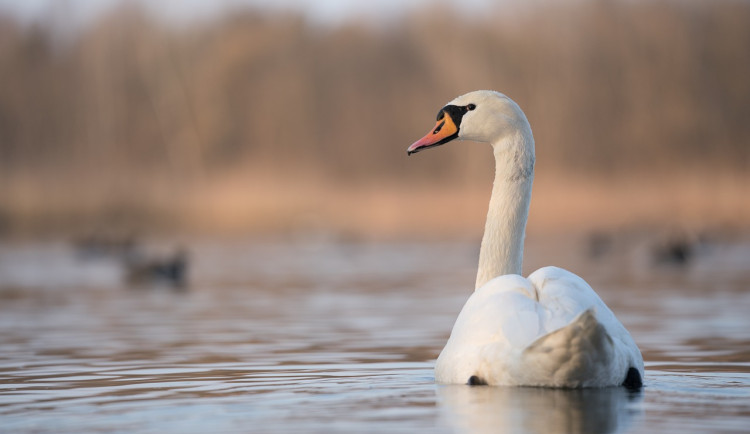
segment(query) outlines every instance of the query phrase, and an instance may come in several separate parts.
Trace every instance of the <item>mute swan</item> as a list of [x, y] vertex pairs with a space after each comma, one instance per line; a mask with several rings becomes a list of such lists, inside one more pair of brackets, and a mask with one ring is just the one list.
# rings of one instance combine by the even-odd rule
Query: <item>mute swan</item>
[[496, 163], [496, 173], [481, 248], [475, 289], [458, 316], [448, 341], [437, 360], [435, 368], [436, 381], [440, 383], [556, 387], [572, 388], [618, 386], [641, 387], [644, 370], [642, 355], [629, 333], [589, 285], [574, 273], [555, 267], [543, 267], [525, 278], [521, 276], [524, 234], [528, 216], [535, 161], [534, 139], [527, 119], [518, 105], [504, 94], [492, 91], [474, 91], [455, 99], [439, 110], [436, 127], [407, 149], [408, 155], [458, 139], [489, 143], [493, 147]]

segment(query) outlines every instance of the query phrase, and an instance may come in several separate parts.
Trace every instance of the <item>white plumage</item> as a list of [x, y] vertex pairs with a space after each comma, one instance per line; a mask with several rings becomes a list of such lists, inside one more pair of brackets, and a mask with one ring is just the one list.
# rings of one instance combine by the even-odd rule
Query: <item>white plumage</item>
[[640, 386], [643, 375], [642, 356], [627, 330], [588, 284], [574, 273], [555, 267], [541, 268], [526, 278], [520, 276], [523, 253], [523, 242], [531, 195], [535, 154], [533, 136], [527, 119], [517, 104], [504, 95], [494, 91], [475, 91], [457, 98], [441, 109], [436, 127], [407, 150], [412, 153], [448, 142], [456, 138], [491, 143], [496, 158], [496, 175], [481, 250], [475, 291], [466, 302], [457, 319], [448, 342], [438, 358], [435, 369], [436, 380], [441, 383], [459, 383], [524, 386], [569, 387]]

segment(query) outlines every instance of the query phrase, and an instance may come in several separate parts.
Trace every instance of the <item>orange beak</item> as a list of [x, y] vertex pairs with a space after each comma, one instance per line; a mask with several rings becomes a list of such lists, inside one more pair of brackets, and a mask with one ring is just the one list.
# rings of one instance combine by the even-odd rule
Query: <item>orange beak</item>
[[442, 111], [434, 128], [423, 137], [408, 147], [407, 154], [410, 155], [425, 149], [441, 145], [450, 141], [458, 137], [458, 129], [451, 116], [444, 111]]

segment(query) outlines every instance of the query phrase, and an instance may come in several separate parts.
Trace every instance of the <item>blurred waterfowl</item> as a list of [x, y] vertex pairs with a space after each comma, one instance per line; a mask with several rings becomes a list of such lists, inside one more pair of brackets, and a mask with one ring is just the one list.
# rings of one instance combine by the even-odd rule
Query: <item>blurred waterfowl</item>
[[693, 253], [693, 247], [690, 243], [683, 239], [678, 240], [672, 240], [662, 245], [656, 247], [654, 253], [654, 259], [657, 264], [684, 266], [692, 259]]
[[652, 257], [655, 265], [665, 266], [684, 267], [690, 265], [703, 241], [701, 236], [690, 236], [690, 234], [684, 232], [682, 233], [675, 233], [656, 242], [652, 250]]
[[518, 105], [505, 95], [492, 91], [475, 91], [456, 98], [439, 110], [435, 127], [406, 150], [411, 154], [459, 139], [488, 143], [493, 147], [496, 164], [496, 172], [480, 254], [475, 290], [466, 302], [455, 323], [450, 337], [435, 366], [435, 379], [441, 383], [561, 387], [571, 388], [616, 386], [641, 387], [644, 368], [641, 353], [627, 330], [586, 282], [571, 272], [555, 267], [540, 268], [527, 278], [522, 277], [523, 244], [530, 203], [535, 161], [534, 139], [527, 118]]
[[139, 287], [157, 285], [165, 285], [177, 289], [184, 289], [187, 284], [187, 276], [189, 263], [187, 251], [182, 247], [178, 247], [172, 254], [164, 257], [154, 256], [148, 256], [140, 251], [133, 252], [124, 262], [126, 280], [128, 284]]

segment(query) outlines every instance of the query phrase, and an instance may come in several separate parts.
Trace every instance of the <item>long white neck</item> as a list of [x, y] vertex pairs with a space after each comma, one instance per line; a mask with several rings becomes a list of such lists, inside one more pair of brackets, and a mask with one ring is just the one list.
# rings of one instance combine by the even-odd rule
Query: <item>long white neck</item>
[[480, 287], [485, 283], [495, 277], [507, 274], [521, 274], [522, 268], [524, 238], [531, 197], [534, 163], [534, 142], [529, 127], [521, 129], [493, 144], [496, 163], [496, 173], [480, 252], [476, 288]]

